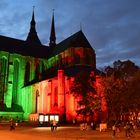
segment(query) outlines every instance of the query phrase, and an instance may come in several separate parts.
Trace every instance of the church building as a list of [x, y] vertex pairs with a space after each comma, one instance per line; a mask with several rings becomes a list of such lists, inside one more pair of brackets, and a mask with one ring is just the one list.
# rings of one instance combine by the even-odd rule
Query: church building
[[[37, 121], [38, 119], [42, 119], [42, 121], [48, 121], [48, 119], [55, 118], [61, 120], [66, 119], [66, 121], [72, 121], [72, 119], [76, 117], [77, 104], [76, 99], [70, 92], [70, 87], [75, 76], [79, 72], [83, 70], [87, 71], [91, 71], [96, 73], [96, 56], [95, 51], [88, 41], [84, 34], [82, 30], [79, 31], [57, 44], [56, 43], [55, 22], [53, 13], [50, 34], [50, 41], [48, 46], [42, 44], [37, 34], [35, 16], [33, 10], [32, 18], [30, 24], [30, 29], [28, 34], [26, 40], [21, 40], [0, 35], [0, 100], [0, 116], [4, 118], [12, 117], [15, 118], [17, 117], [24, 121]], [[95, 82], [98, 82], [98, 77]], [[105, 107], [103, 111], [106, 111]]]

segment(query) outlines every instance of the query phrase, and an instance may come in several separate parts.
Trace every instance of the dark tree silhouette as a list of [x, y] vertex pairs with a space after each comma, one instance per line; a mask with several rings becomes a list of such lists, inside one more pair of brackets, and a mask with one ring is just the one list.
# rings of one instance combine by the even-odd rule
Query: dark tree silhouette
[[83, 121], [86, 122], [88, 116], [90, 116], [94, 114], [95, 112], [100, 110], [101, 108], [101, 100], [99, 96], [97, 95], [94, 87], [94, 83], [93, 79], [96, 79], [88, 72], [83, 71], [76, 75], [76, 76], [72, 84], [71, 88], [71, 92], [73, 95], [74, 96], [78, 99], [79, 99], [78, 102], [79, 107], [76, 112], [77, 112], [77, 115], [82, 115], [83, 117]]

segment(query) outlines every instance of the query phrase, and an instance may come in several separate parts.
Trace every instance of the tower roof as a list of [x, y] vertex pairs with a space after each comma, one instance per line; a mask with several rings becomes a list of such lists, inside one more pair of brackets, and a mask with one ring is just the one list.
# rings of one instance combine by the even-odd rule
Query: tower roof
[[26, 41], [30, 44], [36, 44], [41, 45], [41, 43], [38, 36], [36, 30], [36, 26], [35, 28], [36, 25], [34, 13], [34, 7], [33, 7], [32, 20], [31, 18], [30, 26], [30, 30], [27, 37]]
[[54, 16], [54, 10], [53, 12], [52, 21], [51, 28], [50, 37], [50, 41], [49, 46], [51, 47], [55, 47], [56, 43], [55, 29]]

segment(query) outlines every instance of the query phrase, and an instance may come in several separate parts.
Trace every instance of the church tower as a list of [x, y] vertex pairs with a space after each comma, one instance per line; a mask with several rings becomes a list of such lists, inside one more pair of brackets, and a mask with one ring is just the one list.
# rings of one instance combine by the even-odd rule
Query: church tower
[[26, 41], [31, 44], [34, 44], [41, 45], [41, 43], [38, 37], [36, 30], [36, 25], [34, 13], [34, 6], [33, 8], [32, 19], [30, 23], [30, 30], [27, 37]]
[[52, 21], [51, 28], [50, 37], [50, 41], [49, 46], [53, 49], [55, 47], [56, 43], [55, 28], [54, 17], [54, 10], [53, 12]]

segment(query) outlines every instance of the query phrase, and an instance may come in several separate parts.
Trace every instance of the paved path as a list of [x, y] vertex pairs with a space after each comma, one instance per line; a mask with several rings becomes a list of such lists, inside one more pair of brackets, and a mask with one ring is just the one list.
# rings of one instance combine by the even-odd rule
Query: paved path
[[[122, 140], [126, 140], [129, 138], [125, 138], [123, 130], [116, 138], [112, 138], [111, 131], [101, 132], [100, 132], [97, 130], [85, 130], [83, 131], [78, 128], [80, 127], [58, 127], [56, 131], [52, 132], [51, 132], [49, 127], [36, 127], [20, 126], [16, 128], [16, 130], [11, 131], [9, 130], [9, 126], [0, 126], [0, 140], [110, 140], [117, 139]], [[129, 139], [136, 140], [140, 140], [140, 132], [138, 129], [136, 135], [136, 136]]]

